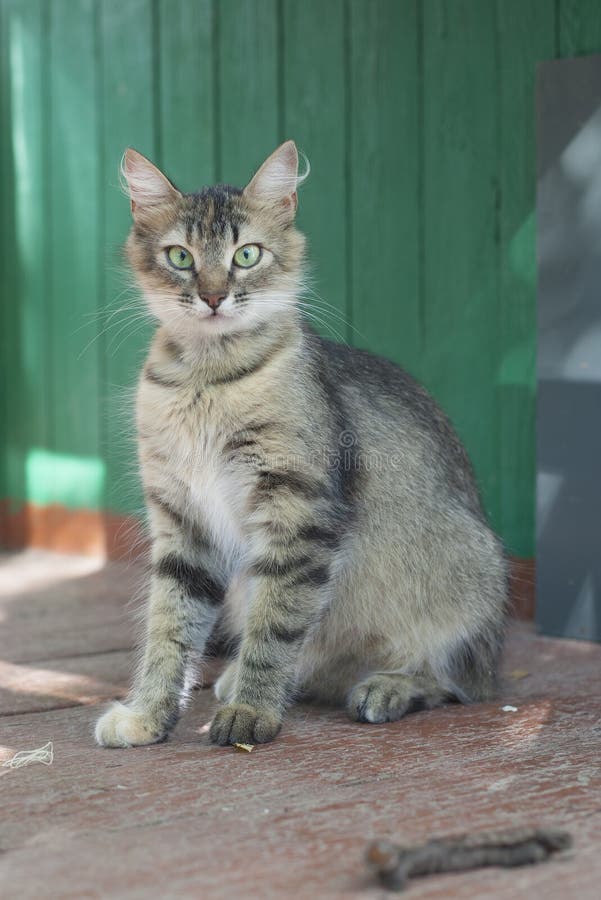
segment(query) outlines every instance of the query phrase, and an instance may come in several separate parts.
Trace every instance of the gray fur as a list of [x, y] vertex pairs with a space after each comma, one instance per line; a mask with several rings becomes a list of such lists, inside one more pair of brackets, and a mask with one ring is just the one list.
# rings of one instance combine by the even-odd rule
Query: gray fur
[[[138, 390], [140, 458], [153, 537], [154, 574], [148, 610], [144, 657], [128, 704], [116, 704], [97, 722], [96, 739], [105, 746], [127, 746], [161, 740], [175, 723], [192, 659], [203, 652], [218, 619], [240, 650], [215, 687], [222, 705], [212, 724], [211, 739], [218, 743], [270, 741], [280, 728], [286, 706], [298, 695], [346, 705], [352, 718], [377, 724], [451, 700], [474, 701], [492, 697], [504, 626], [507, 589], [503, 549], [485, 521], [469, 459], [446, 417], [420, 385], [390, 361], [319, 338], [303, 321], [296, 298], [301, 292], [303, 241], [293, 224], [295, 194], [282, 176], [297, 160], [288, 142], [268, 160], [246, 190], [213, 194], [183, 195], [151, 170], [130, 177], [137, 222], [128, 243], [129, 256], [151, 308], [161, 321]], [[191, 251], [198, 262], [197, 271], [183, 275], [165, 271], [163, 233]], [[266, 247], [265, 260], [247, 275], [227, 265], [237, 245], [253, 241]], [[228, 297], [214, 328], [200, 297], [208, 284]], [[179, 304], [172, 284], [179, 278], [185, 302]], [[152, 167], [136, 155], [130, 165]]]

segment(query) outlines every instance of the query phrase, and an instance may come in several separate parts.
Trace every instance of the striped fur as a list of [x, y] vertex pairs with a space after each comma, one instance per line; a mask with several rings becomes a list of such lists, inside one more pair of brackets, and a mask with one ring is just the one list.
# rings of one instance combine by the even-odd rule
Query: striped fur
[[[153, 540], [153, 571], [142, 660], [128, 703], [115, 705], [97, 722], [96, 739], [105, 746], [128, 746], [162, 740], [178, 718], [190, 665], [203, 653], [217, 622], [240, 648], [218, 683], [215, 690], [222, 703], [213, 721], [210, 738], [217, 743], [268, 741], [279, 731], [286, 706], [299, 694], [346, 705], [352, 718], [372, 722], [387, 721], [453, 699], [468, 701], [491, 697], [505, 618], [506, 574], [502, 548], [484, 520], [469, 460], [446, 417], [413, 379], [390, 362], [319, 338], [304, 323], [295, 299], [302, 285], [303, 239], [294, 227], [296, 155], [290, 142], [267, 161], [245, 191], [222, 186], [186, 196], [145, 166], [155, 168], [137, 154], [123, 172], [133, 172], [134, 224], [128, 243], [129, 257], [147, 301], [160, 323], [139, 383], [137, 407], [140, 461]], [[238, 271], [232, 262], [236, 248], [249, 242], [265, 248], [257, 267]], [[194, 270], [183, 273], [169, 267], [164, 248], [183, 245], [194, 257]], [[226, 297], [216, 315], [200, 297], [210, 293]]]

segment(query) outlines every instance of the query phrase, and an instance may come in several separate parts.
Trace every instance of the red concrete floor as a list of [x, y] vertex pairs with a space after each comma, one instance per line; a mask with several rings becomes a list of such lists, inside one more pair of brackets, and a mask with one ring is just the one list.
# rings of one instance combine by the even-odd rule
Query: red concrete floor
[[[601, 880], [601, 645], [539, 638], [523, 626], [513, 626], [506, 653], [503, 695], [494, 703], [469, 708], [454, 706], [412, 716], [384, 727], [350, 723], [343, 712], [302, 706], [292, 710], [278, 740], [247, 753], [208, 745], [205, 727], [217, 705], [209, 689], [200, 689], [169, 743], [131, 750], [103, 750], [93, 745], [92, 727], [105, 699], [124, 695], [131, 667], [132, 603], [144, 579], [136, 566], [116, 563], [104, 568], [97, 561], [30, 552], [0, 558], [0, 760], [53, 741], [54, 764], [0, 769], [0, 895], [7, 898], [257, 898], [381, 898], [391, 896], [374, 882], [362, 864], [367, 842], [375, 836], [416, 843], [449, 833], [523, 825], [555, 825], [571, 830], [575, 846], [562, 857], [539, 866], [509, 870], [492, 869], [415, 880], [406, 892], [409, 898], [598, 898]], [[502, 712], [504, 704], [518, 707], [516, 712]]]

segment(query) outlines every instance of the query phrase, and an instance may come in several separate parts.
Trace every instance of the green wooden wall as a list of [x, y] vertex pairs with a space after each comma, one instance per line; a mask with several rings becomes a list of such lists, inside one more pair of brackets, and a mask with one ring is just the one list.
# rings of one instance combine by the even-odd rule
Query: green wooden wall
[[123, 272], [119, 250], [128, 228], [128, 204], [118, 190], [118, 162], [129, 143], [156, 160], [184, 190], [219, 180], [242, 184], [280, 140], [292, 136], [311, 159], [312, 174], [300, 197], [300, 223], [309, 236], [317, 294], [336, 311], [322, 315], [332, 333], [398, 360], [425, 382], [452, 417], [473, 456], [488, 511], [512, 553], [531, 555], [533, 548], [535, 354], [534, 79], [538, 60], [601, 51], [601, 5], [593, 0], [190, 0], [0, 0], [0, 135], [2, 344], [0, 425], [4, 448], [0, 476], [0, 497], [127, 512], [140, 508], [131, 431], [131, 388], [150, 333]]

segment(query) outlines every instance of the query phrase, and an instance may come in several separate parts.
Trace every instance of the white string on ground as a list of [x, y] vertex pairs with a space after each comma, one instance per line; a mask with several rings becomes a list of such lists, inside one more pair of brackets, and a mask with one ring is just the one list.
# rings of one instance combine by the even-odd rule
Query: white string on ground
[[19, 751], [10, 759], [3, 762], [1, 766], [11, 768], [20, 768], [29, 764], [38, 762], [47, 765], [51, 765], [53, 761], [53, 742], [49, 741], [48, 743], [41, 747], [30, 751], [26, 750]]

